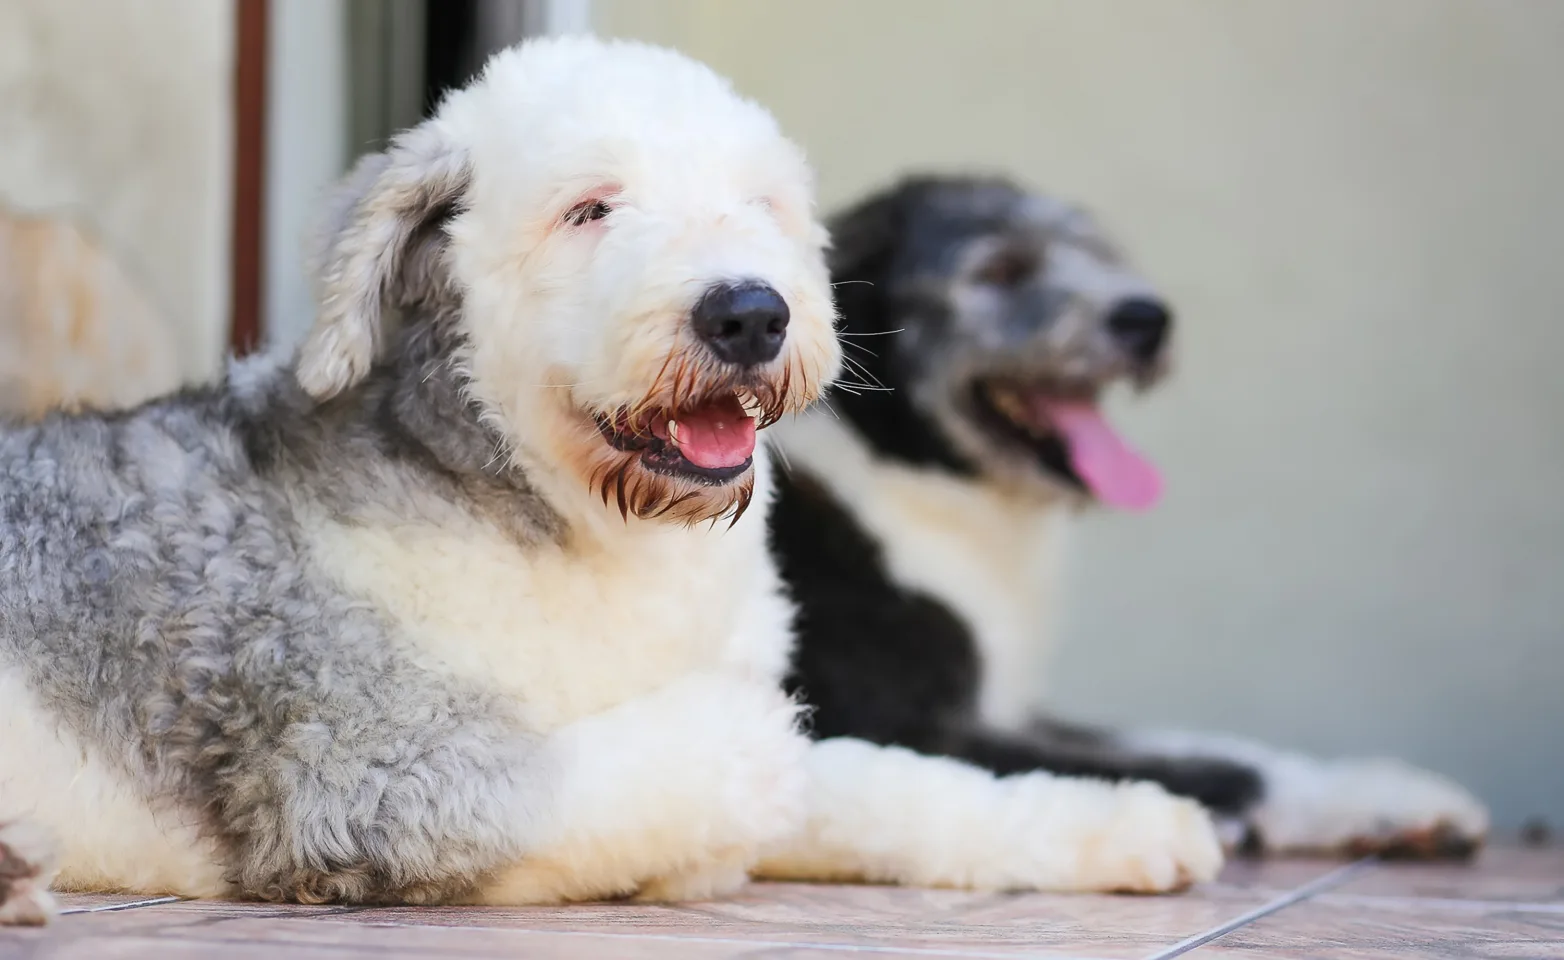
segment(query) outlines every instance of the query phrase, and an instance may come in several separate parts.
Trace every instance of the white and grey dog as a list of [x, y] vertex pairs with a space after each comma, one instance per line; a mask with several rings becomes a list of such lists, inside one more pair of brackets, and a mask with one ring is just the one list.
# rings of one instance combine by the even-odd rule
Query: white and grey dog
[[755, 430], [810, 401], [839, 365], [829, 284], [806, 161], [769, 116], [704, 67], [657, 48], [580, 39], [534, 43], [496, 56], [478, 81], [349, 176], [318, 263], [321, 317], [294, 359], [238, 363], [221, 385], [164, 398], [121, 414], [65, 416], [0, 431], [0, 825], [0, 898], [10, 921], [37, 919], [45, 908], [43, 834], [57, 846], [57, 888], [297, 900], [534, 902], [637, 894], [658, 899], [710, 894], [740, 884], [762, 846], [787, 837], [802, 814], [806, 741], [781, 686], [792, 630], [759, 511], [728, 529], [772, 481]]

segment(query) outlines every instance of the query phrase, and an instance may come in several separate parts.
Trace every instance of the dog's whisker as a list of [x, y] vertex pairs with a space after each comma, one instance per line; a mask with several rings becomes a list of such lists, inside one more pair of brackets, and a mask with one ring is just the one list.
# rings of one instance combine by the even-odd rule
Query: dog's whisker
[[779, 444], [772, 447], [774, 453], [784, 471], [792, 472], [792, 465], [791, 461], [782, 445]]
[[850, 357], [843, 355], [844, 366], [859, 377], [866, 378], [864, 385], [880, 389], [887, 389], [871, 371], [860, 362]]
[[894, 392], [894, 388], [880, 386], [854, 381], [837, 380], [832, 384], [832, 388], [858, 397], [869, 392], [889, 393]]

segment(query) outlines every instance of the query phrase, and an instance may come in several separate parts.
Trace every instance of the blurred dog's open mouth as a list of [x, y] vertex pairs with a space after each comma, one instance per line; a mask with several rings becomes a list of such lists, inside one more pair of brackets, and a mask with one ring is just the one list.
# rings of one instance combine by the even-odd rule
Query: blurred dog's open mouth
[[1150, 509], [1160, 498], [1162, 483], [1158, 469], [1121, 439], [1099, 409], [1094, 391], [1058, 385], [1003, 379], [978, 380], [972, 387], [972, 400], [979, 422], [1001, 441], [1026, 448], [1047, 471], [1068, 484], [1086, 491], [1106, 505], [1129, 510]]
[[741, 477], [750, 469], [757, 440], [757, 424], [752, 405], [737, 393], [724, 393], [681, 405], [679, 410], [659, 409], [633, 414], [626, 410], [613, 417], [598, 414], [595, 421], [606, 443], [618, 450], [639, 455], [642, 466], [657, 473], [714, 485], [724, 484]]

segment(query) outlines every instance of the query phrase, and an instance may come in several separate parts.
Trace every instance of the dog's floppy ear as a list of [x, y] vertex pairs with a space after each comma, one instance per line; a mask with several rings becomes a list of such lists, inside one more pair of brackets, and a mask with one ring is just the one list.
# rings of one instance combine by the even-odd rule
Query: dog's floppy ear
[[466, 157], [434, 124], [428, 123], [399, 134], [386, 152], [365, 156], [342, 182], [331, 201], [312, 264], [319, 314], [298, 355], [296, 374], [300, 387], [317, 400], [329, 399], [359, 382], [368, 373], [387, 340], [385, 310], [388, 298], [409, 299], [408, 284], [440, 282], [438, 260], [443, 244], [440, 221], [459, 205], [471, 176]]

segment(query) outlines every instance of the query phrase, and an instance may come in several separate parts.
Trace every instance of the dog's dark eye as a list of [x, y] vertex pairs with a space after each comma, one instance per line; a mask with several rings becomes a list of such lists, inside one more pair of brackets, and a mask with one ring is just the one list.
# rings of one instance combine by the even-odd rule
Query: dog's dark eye
[[567, 223], [574, 226], [579, 226], [589, 222], [603, 219], [613, 210], [605, 200], [589, 200], [579, 203], [568, 210], [563, 219]]
[[1007, 252], [992, 258], [976, 273], [976, 280], [981, 283], [1005, 288], [1018, 286], [1031, 278], [1036, 271], [1038, 264], [1035, 257], [1017, 252]]

